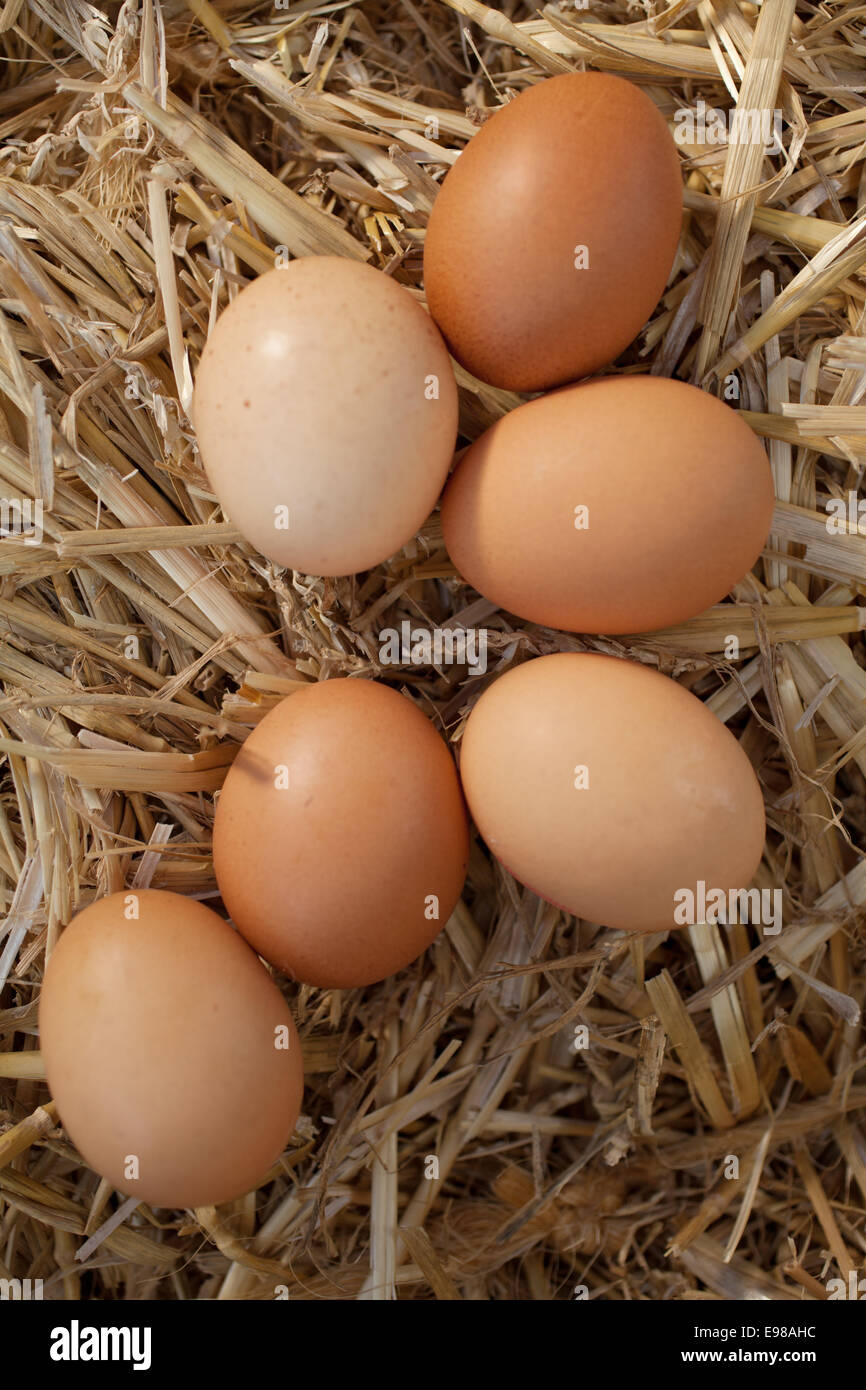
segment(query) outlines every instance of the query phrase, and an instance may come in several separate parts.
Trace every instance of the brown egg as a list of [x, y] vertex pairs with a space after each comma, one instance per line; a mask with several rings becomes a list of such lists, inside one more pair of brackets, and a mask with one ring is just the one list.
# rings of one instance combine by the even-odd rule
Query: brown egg
[[522, 391], [541, 390], [586, 376], [616, 358], [637, 335], [662, 295], [675, 256], [681, 225], [682, 186], [675, 144], [655, 103], [632, 83], [605, 73], [577, 73], [553, 77], [530, 87], [486, 121], [451, 168], [434, 203], [424, 246], [424, 277], [428, 305], [454, 356], [475, 376], [497, 386]]
[[697, 905], [703, 892], [747, 889], [761, 858], [765, 825], [761, 791], [750, 762], [731, 733], [695, 696], [662, 674], [627, 660], [592, 654], [561, 653], [537, 658], [510, 670], [486, 689], [470, 714], [462, 739], [460, 772], [471, 814], [489, 848], [514, 876], [544, 898], [589, 921], [632, 931], [663, 930], [683, 924], [679, 894], [691, 892]]
[[48, 962], [40, 1003], [40, 1037], [49, 1085], [63, 1125], [88, 1164], [121, 1191], [156, 1206], [189, 1207], [217, 1204], [246, 1193], [263, 1179], [291, 1136], [303, 1097], [303, 1063], [298, 1035], [284, 999], [255, 955], [228, 923], [197, 901], [163, 891], [131, 889], [98, 900], [78, 914], [64, 931]]
[[456, 770], [445, 744], [419, 709], [407, 698], [381, 683], [355, 678], [323, 681], [288, 697], [269, 712], [244, 743], [219, 794], [214, 827], [214, 865], [222, 896], [235, 924], [260, 954], [299, 981], [326, 987], [349, 987], [377, 982], [408, 964], [426, 949], [450, 916], [462, 890], [468, 853], [468, 825]]
[[771, 524], [775, 496], [769, 462], [761, 444], [736, 411], [702, 390], [681, 382], [646, 376], [615, 376], [569, 387], [517, 407], [490, 427], [464, 455], [446, 489], [442, 504], [443, 535], [451, 558], [462, 576], [490, 601], [526, 620], [566, 630], [595, 633], [643, 632], [676, 624], [722, 600], [759, 558]]
[[438, 330], [410, 292], [380, 270], [345, 258], [310, 256], [263, 275], [244, 288], [221, 315], [209, 337], [197, 371], [193, 407], [199, 446], [208, 477], [229, 519], [262, 554], [281, 565], [315, 575], [345, 575], [367, 569], [389, 558], [413, 537], [433, 509], [452, 460], [457, 428], [457, 389], [450, 360]]

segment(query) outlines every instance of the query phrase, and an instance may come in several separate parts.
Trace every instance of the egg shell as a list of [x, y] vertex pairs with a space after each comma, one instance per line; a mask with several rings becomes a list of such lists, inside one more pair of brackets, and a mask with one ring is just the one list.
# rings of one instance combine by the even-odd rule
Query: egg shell
[[259, 277], [243, 289], [219, 318], [208, 339], [196, 374], [193, 413], [203, 464], [226, 515], [252, 545], [277, 564], [315, 575], [343, 575], [365, 570], [389, 558], [413, 537], [434, 507], [452, 459], [457, 429], [457, 388], [442, 337], [423, 308], [394, 279], [367, 265], [337, 257], [305, 257]]
[[708, 393], [682, 382], [647, 376], [612, 376], [565, 388], [517, 407], [490, 427], [463, 456], [442, 497], [442, 523], [445, 545], [460, 574], [489, 600], [525, 620], [577, 632], [614, 633], [649, 631], [680, 623], [722, 600], [760, 556], [773, 518], [774, 492], [770, 465], [761, 443], [735, 410]]
[[367, 679], [343, 678], [313, 684], [281, 701], [250, 734], [234, 762], [218, 797], [213, 839], [214, 867], [223, 899], [236, 925], [257, 951], [297, 980], [330, 988], [375, 983], [405, 966], [423, 952], [447, 921], [461, 893], [468, 855], [468, 823], [455, 765], [441, 737], [408, 697]]
[[[199, 902], [164, 891], [132, 889], [99, 899], [79, 913], [64, 930], [48, 961], [40, 1003], [40, 1039], [49, 1085], [64, 1127], [87, 1163], [121, 1191], [158, 1207], [192, 1207], [217, 1204], [244, 1194], [260, 1182], [287, 1145], [299, 1113], [304, 1083], [300, 1043], [289, 1009], [261, 962], [225, 920]], [[138, 1158], [138, 1178], [130, 1177], [130, 1158]]]
[[559, 653], [534, 659], [508, 671], [485, 690], [468, 717], [461, 744], [460, 773], [471, 813], [490, 851], [522, 882], [538, 894], [586, 920], [630, 931], [661, 931], [675, 927], [676, 892], [747, 888], [761, 859], [765, 828], [762, 793], [749, 760], [731, 733], [696, 697], [666, 676], [630, 661], [596, 654]]
[[480, 380], [518, 391], [543, 390], [590, 374], [617, 357], [636, 336], [662, 295], [676, 252], [682, 220], [682, 185], [676, 146], [656, 105], [638, 87], [619, 77], [598, 73], [564, 74], [533, 85], [486, 120], [449, 171], [433, 206], [424, 245], [424, 282], [428, 305], [456, 359]]

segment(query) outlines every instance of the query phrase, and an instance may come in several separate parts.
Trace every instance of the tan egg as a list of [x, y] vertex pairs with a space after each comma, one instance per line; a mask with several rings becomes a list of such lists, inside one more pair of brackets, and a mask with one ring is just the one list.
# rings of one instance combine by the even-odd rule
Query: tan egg
[[259, 953], [299, 981], [326, 987], [348, 987], [376, 982], [404, 967], [424, 951], [447, 921], [462, 891], [468, 853], [468, 825], [456, 770], [445, 744], [419, 709], [406, 697], [384, 685], [364, 679], [332, 679], [296, 692], [272, 709], [243, 744], [218, 797], [213, 840], [215, 870], [222, 896], [235, 924]]
[[620, 77], [599, 73], [572, 73], [537, 82], [497, 111], [474, 135], [445, 178], [429, 219], [424, 248], [424, 279], [428, 305], [455, 357], [474, 375], [497, 386], [522, 391], [543, 390], [590, 374], [617, 357], [636, 336], [662, 295], [675, 255], [681, 227], [682, 185], [676, 146], [657, 107], [641, 89]]
[[681, 910], [689, 892], [695, 905], [709, 892], [747, 889], [761, 859], [765, 828], [762, 794], [750, 762], [731, 733], [695, 696], [662, 674], [627, 660], [593, 654], [560, 653], [535, 659], [508, 671], [485, 691], [469, 715], [461, 745], [460, 774], [471, 813], [491, 852], [523, 883], [544, 898], [589, 921], [631, 931], [665, 930], [684, 923]]
[[186, 1208], [220, 1203], [243, 1194], [261, 1182], [290, 1139], [302, 1101], [303, 1065], [299, 1040], [287, 1005], [262, 964], [229, 924], [201, 903], [164, 891], [132, 889], [100, 899], [79, 913], [64, 931], [48, 962], [40, 1003], [40, 1039], [50, 1088], [64, 1127], [88, 1164], [121, 1191], [156, 1206]]
[[357, 262], [336, 257], [305, 257], [259, 277], [241, 291], [219, 318], [207, 342], [196, 374], [193, 414], [204, 467], [227, 516], [253, 546], [280, 565], [315, 575], [345, 575], [368, 569], [394, 554], [415, 535], [434, 507], [452, 459], [457, 429], [457, 389], [448, 355], [438, 330], [412, 295], [384, 273]]
[[646, 376], [614, 376], [568, 387], [517, 407], [490, 427], [463, 456], [442, 497], [442, 528], [447, 549], [460, 574], [488, 599], [522, 619], [566, 630], [595, 633], [643, 632], [680, 623], [722, 600], [755, 563], [765, 545], [773, 514], [774, 488], [768, 459], [759, 441], [735, 410], [706, 392], [678, 381]]

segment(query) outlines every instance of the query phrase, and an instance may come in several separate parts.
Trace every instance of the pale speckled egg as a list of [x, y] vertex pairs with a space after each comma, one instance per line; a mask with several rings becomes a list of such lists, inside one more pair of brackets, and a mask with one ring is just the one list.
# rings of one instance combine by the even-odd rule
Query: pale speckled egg
[[350, 987], [379, 981], [410, 963], [428, 947], [452, 913], [462, 889], [468, 855], [468, 823], [455, 765], [443, 740], [413, 701], [382, 683], [356, 678], [340, 678], [314, 684], [287, 697], [269, 712], [244, 742], [218, 797], [213, 836], [214, 867], [223, 899], [235, 924], [258, 952], [300, 982], [327, 987]]
[[165, 891], [131, 889], [99, 899], [79, 913], [65, 929], [48, 961], [40, 1003], [40, 1037], [49, 1086], [64, 1127], [88, 1164], [121, 1191], [156, 1206], [185, 1208], [222, 1203], [243, 1194], [261, 1182], [290, 1139], [303, 1099], [303, 1061], [298, 1036], [287, 1004], [259, 960], [227, 922], [199, 902]]
[[204, 468], [228, 518], [261, 553], [278, 564], [306, 573], [331, 576], [357, 573], [386, 560], [414, 536], [434, 507], [452, 459], [457, 429], [457, 392], [452, 367], [441, 336], [425, 310], [393, 278], [365, 264], [337, 257], [306, 257], [263, 275], [244, 288], [218, 319], [202, 354], [195, 381], [193, 415]]
[[470, 811], [489, 849], [514, 876], [540, 896], [588, 921], [631, 931], [662, 931], [682, 924], [683, 905], [713, 891], [746, 890], [761, 860], [765, 830], [762, 794], [752, 765], [733, 735], [692, 693], [658, 672], [628, 660], [588, 653], [560, 653], [537, 658], [511, 669], [486, 689], [469, 715], [461, 742], [460, 773]]
[[542, 390], [589, 375], [617, 357], [636, 336], [660, 299], [673, 263], [681, 228], [682, 188], [677, 147], [655, 103], [634, 84], [613, 75], [592, 72], [559, 75], [530, 87], [491, 116], [472, 138], [448, 173], [434, 203], [424, 246], [424, 280], [428, 305], [455, 358], [481, 381], [520, 391]]
[[570, 631], [597, 633], [643, 632], [678, 624], [722, 600], [760, 557], [772, 522], [774, 491], [769, 460], [759, 440], [734, 409], [704, 391], [682, 382], [647, 376], [612, 376], [565, 388], [517, 407], [490, 427], [462, 457], [442, 497], [442, 522], [445, 544], [458, 572], [487, 598], [522, 619]]

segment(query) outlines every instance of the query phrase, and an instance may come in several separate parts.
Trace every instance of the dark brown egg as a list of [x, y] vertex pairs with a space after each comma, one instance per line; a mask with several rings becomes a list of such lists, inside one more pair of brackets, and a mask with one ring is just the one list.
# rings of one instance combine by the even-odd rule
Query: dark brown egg
[[674, 259], [681, 225], [681, 180], [676, 145], [658, 108], [636, 85], [609, 74], [579, 72], [541, 81], [502, 108], [482, 126], [449, 172], [434, 205], [426, 235], [424, 269], [427, 303], [454, 356], [475, 376], [496, 386], [524, 391], [542, 390], [587, 376], [617, 357], [639, 332], [661, 297]]
[[468, 854], [468, 824], [455, 766], [445, 743], [416, 704], [398, 692], [372, 679], [336, 678], [309, 685], [279, 702], [248, 737], [232, 766], [218, 799], [214, 830], [214, 866], [221, 893], [235, 923], [256, 951], [300, 982], [341, 989], [376, 982], [408, 965], [430, 945], [453, 911], [462, 890]]

